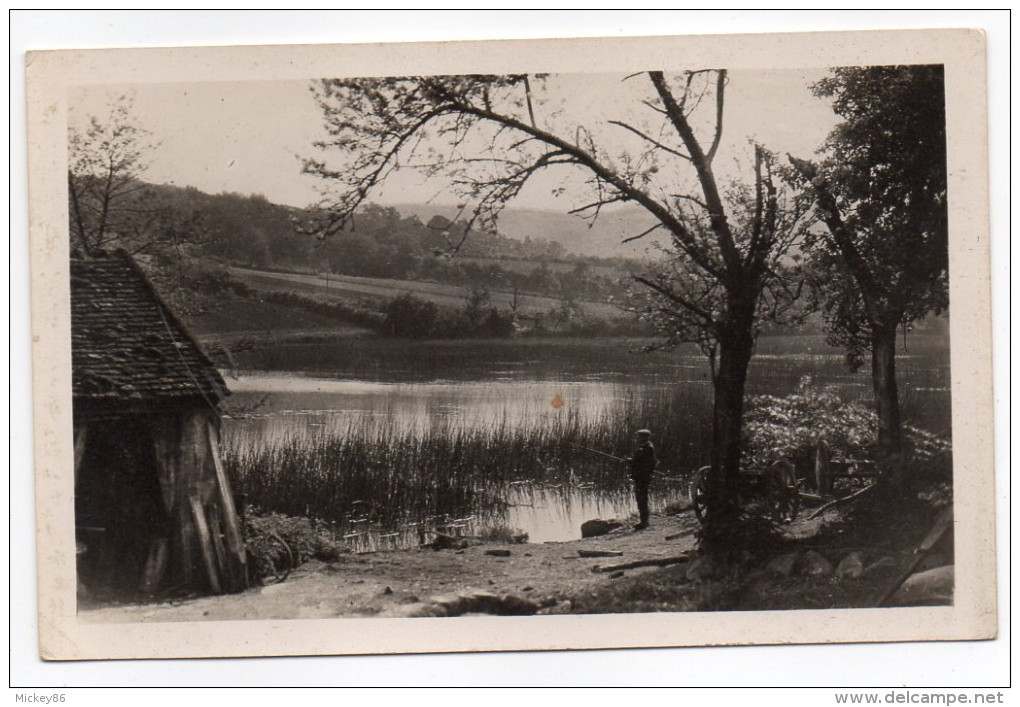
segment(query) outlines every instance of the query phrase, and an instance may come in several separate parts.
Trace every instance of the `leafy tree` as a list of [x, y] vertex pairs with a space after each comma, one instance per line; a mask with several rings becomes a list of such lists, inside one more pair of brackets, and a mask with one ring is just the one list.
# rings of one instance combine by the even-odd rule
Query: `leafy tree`
[[944, 74], [942, 65], [836, 68], [813, 88], [818, 96], [833, 99], [833, 109], [843, 120], [829, 136], [819, 165], [790, 157], [797, 173], [814, 196], [817, 216], [826, 229], [811, 234], [808, 244], [824, 297], [824, 313], [832, 343], [846, 347], [849, 362], [859, 366], [870, 353], [872, 381], [878, 422], [878, 446], [886, 455], [902, 452], [901, 422], [895, 368], [896, 330], [948, 306], [948, 227]]
[[482, 329], [486, 318], [491, 307], [491, 294], [487, 289], [475, 287], [467, 295], [463, 312], [469, 331], [476, 332]]
[[474, 229], [493, 232], [500, 212], [536, 175], [552, 168], [585, 175], [590, 201], [571, 212], [594, 222], [606, 205], [625, 202], [637, 204], [654, 217], [654, 224], [633, 240], [659, 229], [668, 234], [680, 279], [666, 272], [640, 280], [658, 297], [661, 319], [672, 342], [697, 340], [710, 357], [715, 387], [712, 454], [713, 482], [708, 503], [711, 526], [721, 528], [733, 518], [739, 469], [744, 391], [758, 318], [784, 299], [788, 278], [779, 272], [781, 257], [795, 238], [800, 224], [798, 203], [777, 183], [773, 156], [756, 147], [752, 182], [722, 191], [712, 165], [721, 144], [727, 71], [706, 69], [667, 76], [659, 70], [628, 77], [627, 92], [634, 100], [617, 100], [616, 107], [629, 106], [629, 114], [607, 119], [569, 119], [569, 100], [557, 102], [553, 80], [543, 75], [449, 76], [321, 80], [314, 87], [328, 137], [316, 143], [317, 155], [306, 160], [304, 171], [321, 178], [324, 185], [323, 220], [318, 230], [324, 235], [342, 232], [374, 189], [402, 165], [412, 164], [429, 177], [443, 179], [462, 197], [467, 218], [464, 237]]

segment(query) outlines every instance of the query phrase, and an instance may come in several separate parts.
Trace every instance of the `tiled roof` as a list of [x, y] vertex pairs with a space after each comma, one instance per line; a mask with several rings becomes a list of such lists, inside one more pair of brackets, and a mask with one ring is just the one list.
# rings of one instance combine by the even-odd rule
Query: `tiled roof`
[[161, 300], [143, 273], [124, 251], [90, 259], [72, 259], [70, 271], [73, 394], [76, 399], [107, 402], [164, 402], [175, 398], [203, 396], [214, 406], [228, 394], [223, 379], [183, 326]]

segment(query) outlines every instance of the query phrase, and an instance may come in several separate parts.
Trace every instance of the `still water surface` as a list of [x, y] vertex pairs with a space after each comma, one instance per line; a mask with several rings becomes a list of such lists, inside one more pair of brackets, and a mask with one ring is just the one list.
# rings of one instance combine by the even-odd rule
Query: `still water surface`
[[[438, 429], [486, 431], [501, 426], [528, 428], [555, 425], [568, 416], [597, 423], [615, 405], [648, 390], [650, 385], [619, 381], [525, 381], [397, 383], [328, 379], [289, 373], [265, 373], [229, 378], [231, 416], [223, 421], [224, 444], [229, 447], [272, 446], [296, 440], [312, 445], [318, 440], [341, 436], [355, 430], [360, 435], [434, 431]], [[482, 513], [464, 518], [427, 518], [429, 529], [467, 535], [483, 533], [489, 525], [503, 525], [527, 533], [530, 542], [566, 541], [580, 537], [580, 523], [593, 518], [626, 518], [636, 509], [629, 491], [597, 489], [574, 478], [556, 485], [524, 480], [509, 487], [506, 508], [492, 518]], [[412, 546], [423, 540], [421, 523], [408, 527], [385, 530], [364, 525], [344, 533], [344, 541], [362, 550]], [[661, 481], [653, 491], [653, 510], [686, 499], [686, 490], [676, 481]], [[620, 464], [621, 479], [627, 476], [627, 465]]]
[[[507, 351], [471, 350], [471, 342], [437, 343], [422, 349], [419, 361], [406, 350], [396, 353], [368, 340], [345, 353], [344, 367], [326, 371], [317, 352], [306, 370], [224, 374], [233, 393], [229, 401], [230, 417], [223, 422], [224, 444], [235, 449], [262, 448], [296, 440], [303, 444], [353, 434], [368, 436], [409, 432], [553, 428], [566, 419], [596, 423], [609, 419], [612, 408], [665, 390], [686, 392], [688, 403], [707, 415], [712, 401], [705, 359], [694, 350], [636, 356], [623, 345], [605, 346], [598, 342], [551, 342], [543, 346], [511, 342]], [[581, 522], [593, 518], [627, 518], [635, 509], [625, 481], [608, 490], [572, 481], [554, 484], [524, 478], [507, 489], [506, 506], [497, 517], [427, 518], [401, 528], [345, 527], [344, 539], [358, 550], [415, 545], [438, 527], [466, 535], [482, 533], [489, 524], [505, 524], [528, 533], [531, 543], [579, 538]], [[751, 364], [748, 394], [792, 392], [803, 375], [810, 375], [825, 385], [838, 385], [844, 396], [870, 402], [867, 371], [848, 372], [839, 353], [816, 337], [766, 340]], [[901, 400], [910, 421], [938, 432], [949, 423], [948, 350], [938, 341], [936, 347], [900, 353]], [[653, 512], [667, 504], [686, 501], [686, 489], [678, 479], [660, 478], [653, 487]], [[682, 455], [688, 468], [664, 469], [670, 477], [682, 476], [706, 461]], [[637, 423], [655, 429], [655, 419]], [[620, 464], [620, 477], [625, 480], [628, 469]], [[626, 450], [608, 449], [613, 454], [626, 454]]]

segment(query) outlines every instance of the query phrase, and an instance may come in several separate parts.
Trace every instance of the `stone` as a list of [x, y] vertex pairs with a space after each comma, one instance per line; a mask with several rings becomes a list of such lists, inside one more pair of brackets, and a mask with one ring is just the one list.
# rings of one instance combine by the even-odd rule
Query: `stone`
[[531, 600], [511, 595], [498, 595], [488, 592], [476, 592], [463, 597], [465, 611], [461, 613], [472, 612], [499, 615], [535, 615], [539, 608], [538, 604]]
[[584, 522], [581, 526], [581, 530], [582, 538], [595, 537], [604, 535], [623, 526], [620, 522], [612, 520], [593, 519]]
[[534, 601], [512, 595], [499, 595], [489, 592], [478, 591], [470, 593], [457, 595], [447, 595], [433, 598], [429, 601], [435, 608], [436, 613], [419, 615], [448, 616], [462, 616], [466, 614], [482, 614], [512, 616], [533, 615], [539, 612], [539, 605]]
[[915, 569], [914, 572], [917, 573], [948, 565], [953, 564], [953, 559], [945, 553], [937, 550], [932, 550], [925, 555]]
[[895, 568], [897, 565], [896, 561], [890, 556], [885, 556], [866, 567], [864, 571], [864, 576], [868, 576], [876, 573], [889, 571]]
[[699, 555], [689, 562], [686, 569], [685, 576], [688, 581], [702, 581], [719, 577], [724, 573], [725, 568], [723, 563], [713, 555]]
[[919, 606], [942, 605], [952, 603], [954, 596], [954, 565], [946, 565], [918, 573], [912, 574], [895, 593], [890, 600], [890, 605], [903, 606]]
[[624, 577], [624, 573], [621, 569], [620, 571], [616, 571], [611, 573], [609, 576], [610, 579], [615, 579]]
[[830, 575], [833, 571], [833, 566], [826, 558], [819, 553], [813, 550], [809, 550], [803, 555], [801, 569], [802, 573], [809, 576], [825, 576]]
[[571, 600], [565, 600], [540, 609], [538, 613], [542, 615], [562, 615], [571, 613], [573, 608]]
[[402, 604], [391, 607], [381, 614], [381, 616], [390, 617], [439, 617], [447, 615], [441, 607], [431, 603], [413, 603], [409, 604]]
[[510, 550], [506, 549], [488, 549], [484, 551], [485, 555], [497, 557], [508, 557], [512, 554]]
[[838, 578], [856, 580], [862, 576], [864, 569], [862, 553], [858, 551], [853, 551], [843, 557], [837, 566], [835, 571]]
[[785, 577], [789, 577], [793, 572], [798, 560], [798, 555], [794, 553], [790, 553], [774, 557], [766, 565], [765, 571]]

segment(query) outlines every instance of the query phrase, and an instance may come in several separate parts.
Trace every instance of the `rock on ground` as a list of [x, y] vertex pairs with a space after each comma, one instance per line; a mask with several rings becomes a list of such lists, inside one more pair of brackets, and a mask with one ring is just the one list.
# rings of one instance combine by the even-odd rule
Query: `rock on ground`
[[428, 602], [399, 606], [385, 612], [385, 616], [416, 617], [453, 617], [468, 614], [483, 614], [507, 616], [521, 616], [537, 614], [540, 608], [539, 604], [531, 600], [507, 594], [501, 595], [489, 592], [479, 592], [433, 597]]
[[862, 552], [854, 551], [844, 556], [836, 568], [836, 573], [838, 577], [846, 579], [859, 579], [864, 571]]
[[713, 555], [699, 555], [688, 564], [685, 574], [688, 581], [703, 581], [719, 577], [723, 575], [725, 571], [725, 566], [722, 560]]
[[896, 592], [890, 600], [890, 604], [902, 606], [911, 605], [938, 605], [952, 603], [954, 595], [954, 565], [947, 565], [911, 575]]
[[622, 527], [622, 523], [614, 520], [593, 519], [584, 522], [581, 526], [581, 530], [582, 538], [594, 537], [604, 535], [616, 529]]
[[823, 556], [819, 553], [813, 550], [809, 550], [803, 555], [802, 562], [802, 573], [810, 576], [822, 576], [831, 574], [833, 570], [832, 564]]
[[766, 566], [766, 571], [784, 577], [788, 577], [792, 574], [797, 562], [799, 556], [795, 553], [790, 553], [778, 556], [771, 559]]

